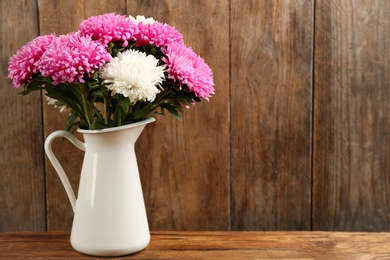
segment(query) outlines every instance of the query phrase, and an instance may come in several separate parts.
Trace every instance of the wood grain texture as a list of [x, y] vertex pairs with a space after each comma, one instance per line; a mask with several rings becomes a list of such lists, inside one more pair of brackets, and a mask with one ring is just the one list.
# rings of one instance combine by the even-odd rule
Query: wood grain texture
[[231, 154], [232, 230], [306, 230], [310, 229], [311, 179], [311, 155], [310, 151], [311, 141], [310, 135], [311, 127], [311, 95], [312, 91], [311, 76], [312, 34], [312, 1], [256, 1], [232, 0], [231, 5], [231, 124]]
[[[68, 1], [60, 0], [40, 0], [40, 31], [42, 35], [49, 34], [54, 32], [58, 35], [76, 31], [81, 21], [91, 16], [115, 11], [122, 14], [125, 10], [125, 1], [93, 1], [87, 0], [83, 1], [75, 0]], [[46, 165], [47, 179], [46, 177], [47, 193], [47, 212], [48, 230], [70, 230], [72, 222], [73, 214], [70, 204], [59, 178], [58, 177], [49, 161], [47, 161]], [[58, 159], [66, 172], [76, 194], [77, 192], [79, 179], [83, 157], [83, 153], [67, 141], [56, 140], [53, 144], [53, 149]], [[68, 114], [59, 112], [57, 108], [50, 106], [43, 99], [44, 107], [44, 134], [45, 138], [54, 131], [64, 129]], [[81, 135], [76, 135], [81, 139]]]
[[[62, 33], [76, 30], [81, 20], [92, 15], [110, 12], [127, 13], [134, 16], [142, 14], [173, 25], [184, 35], [188, 44], [210, 64], [216, 76], [217, 94], [210, 102], [202, 102], [184, 114], [184, 123], [177, 122], [172, 116], [158, 117], [158, 122], [147, 127], [137, 145], [137, 154], [151, 229], [191, 229], [226, 229], [228, 224], [227, 170], [228, 164], [228, 126], [227, 122], [228, 102], [228, 75], [224, 72], [222, 64], [228, 64], [228, 5], [226, 1], [205, 2], [193, 8], [192, 1], [166, 1], [159, 4], [147, 1], [123, 1], [100, 1], [99, 6], [93, 1], [77, 1], [73, 2], [57, 1], [41, 1], [41, 32], [45, 34], [54, 31]], [[62, 187], [49, 162], [47, 167], [48, 203], [48, 230], [66, 230], [70, 227], [73, 214]], [[57, 143], [54, 149], [69, 176], [75, 190], [77, 189], [82, 157], [82, 153], [67, 143]], [[66, 115], [59, 117], [57, 112], [53, 107], [45, 106], [45, 136], [55, 130], [63, 128]], [[222, 31], [216, 29], [205, 32], [209, 25], [209, 15], [216, 13], [212, 18], [215, 22], [223, 24]], [[161, 16], [170, 14], [174, 10], [187, 15], [177, 16]], [[55, 21], [71, 21], [64, 24]], [[203, 212], [200, 218], [198, 212]], [[127, 10], [123, 9], [127, 4]], [[218, 45], [223, 42], [223, 46]]]
[[[152, 232], [150, 245], [144, 250], [136, 254], [121, 257], [121, 259], [270, 259], [289, 260], [298, 259], [302, 260], [317, 259], [352, 260], [388, 259], [390, 256], [389, 233], [367, 233], [319, 232]], [[69, 232], [56, 232], [54, 233], [0, 233], [0, 259], [91, 259], [91, 257], [83, 255], [73, 250], [69, 242]]]
[[172, 115], [158, 116], [156, 122], [145, 129], [136, 146], [147, 211], [151, 230], [226, 230], [228, 226], [228, 166], [229, 162], [228, 153], [229, 131], [228, 127], [229, 79], [228, 71], [229, 57], [229, 32], [228, 1], [223, 0], [213, 1], [199, 1], [179, 0], [161, 1], [157, 0], [141, 1], [128, 1], [127, 2], [127, 13], [132, 16], [143, 15], [174, 26], [183, 35], [185, 43], [193, 48], [195, 52], [205, 59], [213, 71], [215, 82], [216, 94], [211, 98], [209, 103], [205, 100], [183, 113], [183, 122], [178, 122]]
[[317, 230], [373, 231], [378, 230], [389, 230], [390, 226], [389, 204], [390, 192], [389, 132], [390, 106], [389, 66], [390, 58], [388, 47], [390, 43], [390, 2], [385, 0], [379, 1], [338, 1], [318, 0], [316, 4], [315, 73], [314, 145], [313, 174], [314, 178], [313, 207], [313, 228]]
[[[15, 54], [18, 49], [38, 35], [38, 12], [37, 1], [27, 1], [17, 0], [12, 2], [0, 1], [0, 21], [1, 25], [0, 38], [1, 63], [0, 76], [0, 103], [2, 108], [0, 114], [2, 126], [0, 132], [0, 173], [1, 177], [0, 192], [0, 231], [12, 230], [17, 231], [41, 231], [46, 229], [45, 206], [45, 194], [42, 137], [42, 116], [39, 92], [25, 97], [16, 94], [20, 91], [13, 88], [12, 80], [7, 79], [8, 71], [8, 62], [11, 55]], [[23, 17], [23, 19], [15, 19], [15, 17]]]
[[[158, 116], [156, 122], [147, 126], [136, 145], [137, 155], [151, 230], [305, 230], [384, 231], [390, 228], [389, 130], [390, 90], [389, 84], [390, 2], [386, 0], [356, 0], [352, 1], [318, 0], [273, 1], [241, 0], [23, 0], [8, 1], [3, 0], [0, 4], [1, 37], [0, 102], [3, 108], [0, 115], [3, 126], [0, 132], [0, 231], [30, 230], [70, 230], [73, 213], [61, 183], [50, 163], [44, 161], [43, 142], [49, 133], [64, 128], [67, 115], [46, 104], [38, 92], [25, 97], [18, 96], [6, 77], [9, 57], [34, 37], [55, 32], [59, 35], [75, 31], [82, 20], [90, 16], [111, 12], [132, 15], [144, 15], [174, 26], [183, 34], [185, 42], [204, 58], [214, 72], [216, 95], [185, 112], [183, 123], [170, 116]], [[67, 142], [54, 142], [54, 151], [63, 165], [76, 192], [81, 168], [83, 153]], [[180, 249], [169, 253], [179, 258]], [[196, 253], [203, 257], [208, 251]]]

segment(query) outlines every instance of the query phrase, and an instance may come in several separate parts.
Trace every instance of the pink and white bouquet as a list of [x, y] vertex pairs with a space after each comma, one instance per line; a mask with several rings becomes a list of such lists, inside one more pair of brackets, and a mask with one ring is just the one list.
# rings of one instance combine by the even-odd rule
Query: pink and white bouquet
[[16, 54], [10, 58], [8, 77], [13, 80], [14, 88], [23, 88], [21, 94], [25, 95], [33, 91], [43, 90], [49, 104], [53, 104], [62, 111], [68, 111], [69, 115], [66, 126], [67, 131], [78, 128], [85, 129], [100, 129], [124, 125], [143, 120], [155, 114], [164, 114], [166, 110], [180, 120], [183, 110], [204, 99], [208, 100], [214, 92], [212, 71], [202, 58], [184, 44], [182, 35], [173, 27], [142, 16], [130, 17], [112, 13], [94, 16], [82, 21], [77, 32], [56, 36], [55, 34], [39, 36], [20, 48]]

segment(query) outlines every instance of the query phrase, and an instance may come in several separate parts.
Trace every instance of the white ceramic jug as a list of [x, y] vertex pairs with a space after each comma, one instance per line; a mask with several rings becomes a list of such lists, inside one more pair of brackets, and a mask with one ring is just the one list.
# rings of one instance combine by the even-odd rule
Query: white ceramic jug
[[[58, 174], [64, 186], [74, 211], [74, 216], [70, 240], [74, 249], [85, 254], [100, 256], [116, 256], [129, 254], [144, 250], [150, 241], [150, 234], [134, 147], [136, 141], [146, 124], [153, 122], [155, 118], [150, 118], [144, 121], [123, 126], [98, 130], [77, 130], [83, 134], [85, 143], [80, 141], [70, 133], [66, 131], [56, 131], [49, 135], [45, 142], [45, 150], [48, 157]], [[65, 137], [77, 147], [85, 152], [82, 168], [77, 200], [66, 175], [63, 169], [54, 155], [51, 148], [52, 141], [59, 137]]]

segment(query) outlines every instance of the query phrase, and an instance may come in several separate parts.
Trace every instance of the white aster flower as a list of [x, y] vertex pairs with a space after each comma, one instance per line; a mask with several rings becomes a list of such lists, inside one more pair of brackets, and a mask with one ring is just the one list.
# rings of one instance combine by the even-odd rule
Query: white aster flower
[[156, 22], [152, 17], [148, 18], [145, 18], [145, 16], [137, 15], [135, 19], [133, 16], [129, 16], [129, 19], [136, 24], [140, 24], [138, 23], [143, 22], [141, 23], [145, 25], [148, 24], [152, 24]]
[[134, 50], [128, 50], [119, 54], [108, 63], [104, 65], [100, 73], [100, 77], [104, 80], [107, 88], [111, 90], [113, 95], [118, 93], [129, 98], [132, 103], [135, 103], [140, 100], [147, 101], [153, 101], [158, 93], [160, 92], [159, 86], [160, 86], [164, 77], [164, 69], [162, 66], [158, 66], [158, 59], [151, 55], [146, 55], [145, 53]]
[[64, 112], [68, 110], [66, 109], [68, 109], [66, 105], [57, 106], [56, 103], [58, 100], [51, 98], [45, 95], [46, 101], [47, 101], [49, 105], [55, 105], [53, 106], [60, 109], [60, 112]]

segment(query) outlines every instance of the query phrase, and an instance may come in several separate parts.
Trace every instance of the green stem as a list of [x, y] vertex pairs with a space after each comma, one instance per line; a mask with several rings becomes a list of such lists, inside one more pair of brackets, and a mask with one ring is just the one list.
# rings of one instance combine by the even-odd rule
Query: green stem
[[104, 97], [104, 120], [106, 125], [108, 125], [109, 119], [109, 105], [106, 97]]
[[82, 99], [83, 107], [84, 112], [86, 120], [87, 120], [87, 123], [89, 127], [92, 125], [89, 113], [88, 112], [87, 106], [88, 108], [88, 106], [85, 92], [83, 88], [83, 85], [80, 85], [80, 91]]

